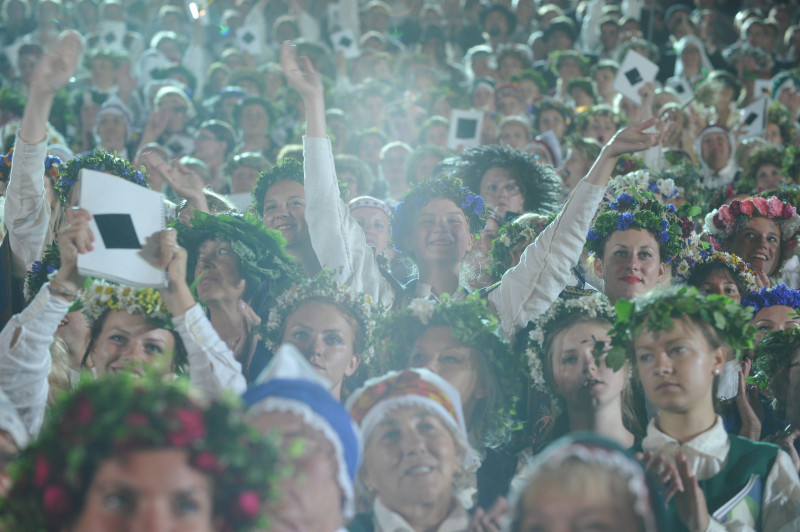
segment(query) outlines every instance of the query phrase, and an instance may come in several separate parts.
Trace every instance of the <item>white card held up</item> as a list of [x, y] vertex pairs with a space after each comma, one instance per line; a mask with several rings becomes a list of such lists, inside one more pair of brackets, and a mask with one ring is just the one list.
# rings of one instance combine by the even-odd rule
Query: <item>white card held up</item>
[[263, 39], [256, 25], [248, 25], [240, 27], [236, 31], [236, 36], [239, 47], [242, 51], [250, 54], [251, 56], [256, 57], [263, 53], [265, 48]]
[[629, 50], [618, 70], [612, 88], [620, 93], [632, 101], [637, 105], [641, 105], [641, 99], [638, 93], [639, 89], [645, 84], [655, 80], [659, 70], [658, 65], [633, 50]]
[[335, 52], [341, 51], [346, 59], [354, 59], [360, 57], [360, 51], [358, 41], [351, 29], [344, 29], [330, 35], [331, 40]]
[[741, 138], [749, 138], [761, 136], [765, 133], [767, 108], [768, 98], [760, 98], [741, 110], [741, 115], [739, 127], [742, 135]]
[[480, 146], [480, 141], [484, 112], [472, 110], [452, 110], [449, 127], [448, 140], [447, 144], [448, 148], [455, 151], [461, 146], [468, 148]]
[[167, 285], [167, 276], [165, 271], [154, 266], [157, 245], [154, 239], [147, 239], [166, 228], [166, 212], [162, 194], [113, 175], [86, 169], [82, 169], [77, 185], [80, 189], [80, 207], [88, 211], [92, 216], [90, 227], [94, 235], [93, 251], [78, 256], [78, 270], [81, 275], [99, 278], [135, 287], [161, 288]]
[[672, 78], [667, 82], [667, 86], [675, 91], [678, 95], [681, 105], [685, 105], [692, 101], [694, 97], [693, 90], [691, 86], [685, 78], [681, 77], [679, 78]]

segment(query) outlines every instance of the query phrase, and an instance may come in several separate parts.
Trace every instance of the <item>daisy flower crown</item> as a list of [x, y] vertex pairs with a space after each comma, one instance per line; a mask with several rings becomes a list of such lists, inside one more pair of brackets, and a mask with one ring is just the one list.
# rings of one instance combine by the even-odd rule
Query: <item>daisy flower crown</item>
[[[60, 169], [63, 163], [61, 159], [57, 156], [51, 155], [48, 154], [45, 159], [44, 168], [45, 166], [45, 174], [55, 180], [59, 178]], [[14, 147], [12, 146], [7, 154], [0, 156], [0, 182], [7, 182], [9, 179], [13, 157]]]
[[485, 361], [487, 370], [495, 378], [498, 396], [492, 411], [483, 416], [486, 421], [479, 427], [472, 427], [471, 431], [478, 435], [478, 443], [490, 447], [496, 447], [509, 441], [512, 432], [520, 428], [515, 419], [517, 401], [521, 398], [524, 381], [520, 378], [524, 365], [523, 357], [513, 351], [508, 344], [495, 334], [500, 322], [490, 311], [485, 300], [475, 293], [462, 300], [454, 300], [445, 293], [439, 302], [424, 298], [413, 299], [406, 308], [384, 315], [379, 321], [375, 329], [376, 347], [380, 351], [375, 370], [378, 374], [394, 370], [399, 371], [408, 368], [413, 344], [431, 327], [442, 326], [450, 329], [452, 337], [462, 344], [478, 351]]
[[267, 320], [264, 343], [273, 353], [281, 344], [286, 321], [291, 314], [302, 305], [308, 302], [332, 303], [341, 307], [351, 314], [358, 324], [359, 332], [356, 336], [354, 351], [362, 356], [362, 363], [370, 363], [373, 357], [372, 340], [377, 311], [369, 295], [358, 292], [354, 292], [345, 285], [338, 284], [334, 279], [333, 273], [324, 269], [315, 277], [294, 285], [277, 297]]
[[71, 191], [78, 179], [80, 170], [89, 169], [112, 174], [144, 187], [149, 188], [147, 181], [147, 176], [143, 171], [135, 169], [128, 161], [96, 149], [92, 154], [72, 159], [60, 167], [59, 177], [55, 182], [54, 186], [62, 206], [68, 205]]
[[511, 221], [500, 228], [498, 237], [494, 239], [492, 248], [489, 254], [490, 260], [490, 270], [493, 281], [498, 282], [511, 266], [511, 250], [523, 243], [534, 241], [539, 234], [558, 216], [554, 214], [548, 217], [535, 215], [521, 221]]
[[616, 319], [615, 309], [606, 296], [600, 293], [573, 299], [558, 299], [536, 322], [536, 327], [530, 332], [525, 353], [527, 357], [533, 385], [540, 391], [553, 396], [554, 394], [552, 386], [545, 374], [545, 365], [548, 355], [546, 348], [546, 341], [553, 332], [555, 328], [564, 322], [576, 322], [581, 319], [601, 319], [613, 324]]
[[700, 208], [684, 203], [678, 210], [672, 204], [662, 205], [654, 194], [648, 190], [640, 194], [633, 190], [619, 195], [616, 200], [605, 204], [588, 234], [585, 246], [590, 253], [602, 255], [605, 243], [611, 234], [617, 231], [623, 231], [633, 228], [646, 229], [654, 235], [659, 245], [661, 260], [668, 263], [680, 253], [694, 233], [694, 224], [690, 219], [700, 213]]
[[483, 198], [462, 185], [462, 181], [458, 178], [446, 176], [440, 179], [429, 179], [421, 182], [405, 194], [400, 202], [396, 205], [394, 213], [391, 219], [391, 238], [394, 249], [399, 252], [405, 252], [402, 241], [405, 236], [412, 234], [414, 219], [419, 210], [431, 201], [442, 198], [452, 200], [463, 212], [467, 219], [470, 232], [476, 235], [486, 227], [486, 217]]
[[173, 330], [172, 316], [162, 300], [158, 290], [150, 288], [143, 288], [139, 289], [109, 282], [105, 280], [88, 278], [78, 300], [78, 304], [84, 315], [90, 328], [106, 311], [123, 311], [132, 314], [141, 314], [149, 321], [154, 323], [165, 329]]
[[632, 190], [637, 194], [640, 195], [648, 191], [653, 193], [662, 203], [667, 204], [670, 200], [675, 198], [680, 192], [673, 179], [666, 177], [659, 177], [644, 169], [613, 177], [609, 181], [609, 190], [615, 197], [619, 194]]
[[686, 257], [680, 260], [675, 271], [676, 277], [683, 281], [688, 281], [693, 275], [697, 267], [708, 264], [717, 263], [724, 265], [734, 276], [740, 285], [744, 287], [748, 293], [758, 289], [755, 275], [748, 265], [741, 258], [734, 254], [718, 251], [700, 250], [699, 252]]
[[213, 516], [224, 518], [225, 532], [241, 532], [267, 529], [269, 525], [263, 505], [277, 494], [275, 490], [280, 473], [275, 446], [244, 421], [241, 407], [236, 399], [219, 399], [208, 405], [200, 402], [190, 389], [188, 379], [169, 379], [153, 370], [137, 378], [124, 373], [107, 375], [100, 379], [83, 378], [77, 389], [61, 396], [53, 406], [36, 441], [22, 453], [14, 468], [14, 484], [9, 496], [0, 503], [4, 526], [11, 530], [55, 532], [76, 519], [84, 503], [93, 477], [105, 461], [129, 452], [175, 449], [186, 451], [188, 466], [213, 478]]
[[628, 349], [634, 339], [646, 331], [658, 331], [671, 330], [674, 326], [673, 320], [689, 316], [706, 322], [716, 329], [720, 338], [724, 339], [738, 358], [744, 350], [753, 348], [756, 330], [750, 322], [752, 318], [751, 309], [745, 306], [744, 300], [741, 305], [724, 295], [703, 295], [694, 287], [678, 285], [662, 290], [655, 290], [632, 301], [618, 300], [615, 306], [617, 320], [610, 333], [612, 339], [611, 348], [606, 360], [608, 366], [614, 369], [620, 369], [628, 356]]
[[782, 200], [775, 195], [768, 198], [758, 196], [739, 200], [735, 200], [718, 208], [706, 215], [704, 227], [704, 232], [711, 234], [718, 243], [723, 243], [740, 228], [749, 219], [758, 216], [776, 220], [780, 226], [782, 251], [791, 250], [797, 245], [797, 238], [800, 231], [800, 219], [797, 215], [796, 208], [790, 203]]

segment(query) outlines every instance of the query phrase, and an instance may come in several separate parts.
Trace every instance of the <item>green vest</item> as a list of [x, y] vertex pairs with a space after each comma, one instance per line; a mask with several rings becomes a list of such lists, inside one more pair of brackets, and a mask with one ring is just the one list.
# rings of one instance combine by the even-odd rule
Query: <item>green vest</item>
[[[762, 516], [761, 511], [763, 490], [770, 471], [777, 457], [779, 447], [770, 443], [757, 442], [735, 435], [729, 435], [730, 443], [730, 450], [725, 468], [713, 477], [698, 482], [705, 495], [708, 510], [712, 517], [720, 522], [739, 521], [757, 530], [761, 530]], [[669, 503], [667, 509], [667, 520], [670, 524], [667, 530], [678, 532], [688, 532], [687, 528], [679, 521], [674, 498]]]

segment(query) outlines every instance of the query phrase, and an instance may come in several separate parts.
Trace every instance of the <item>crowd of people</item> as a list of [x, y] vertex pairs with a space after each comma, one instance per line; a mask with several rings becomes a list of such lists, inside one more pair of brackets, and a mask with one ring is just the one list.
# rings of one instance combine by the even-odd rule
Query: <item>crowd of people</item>
[[[791, 2], [697, 0], [694, 5], [634, 0], [500, 0], [218, 0], [214, 2], [90, 0], [2, 0], [0, 9], [0, 234], [0, 531], [95, 530], [481, 532], [623, 531], [627, 532], [800, 531], [800, 134], [800, 7]], [[99, 171], [161, 193], [170, 228], [147, 236], [152, 265], [165, 271], [165, 286], [144, 289], [85, 275], [78, 258], [98, 252], [93, 215], [81, 205], [83, 169]], [[636, 94], [619, 92], [620, 66], [633, 52], [659, 66], [654, 80], [628, 79]], [[91, 190], [112, 208], [117, 199], [104, 190]], [[458, 120], [476, 116], [472, 136]]]

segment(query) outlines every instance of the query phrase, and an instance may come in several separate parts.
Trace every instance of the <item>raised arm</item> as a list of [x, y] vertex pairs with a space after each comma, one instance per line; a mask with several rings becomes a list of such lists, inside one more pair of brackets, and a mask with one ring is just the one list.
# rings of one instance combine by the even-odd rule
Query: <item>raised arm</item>
[[305, 214], [313, 248], [322, 267], [338, 272], [338, 281], [356, 291], [365, 293], [385, 308], [390, 308], [394, 301], [394, 293], [391, 286], [381, 273], [373, 252], [366, 243], [366, 239], [362, 229], [350, 215], [349, 210], [340, 197], [331, 144], [327, 134], [323, 88], [318, 74], [314, 71], [308, 58], [302, 58], [303, 69], [297, 61], [295, 46], [284, 44], [281, 49], [281, 64], [288, 82], [303, 98], [307, 112], [307, 133], [304, 139], [304, 165], [306, 208]]
[[206, 316], [200, 304], [196, 302], [186, 281], [187, 251], [177, 244], [177, 232], [172, 229], [158, 233], [160, 266], [168, 271], [169, 285], [159, 290], [163, 301], [172, 315], [175, 328], [182, 340], [187, 352], [190, 381], [209, 398], [216, 398], [225, 391], [231, 391], [240, 395], [246, 390], [247, 384], [242, 372], [241, 364], [235, 359], [233, 351], [223, 342]]
[[46, 131], [48, 119], [56, 93], [67, 84], [77, 67], [82, 51], [82, 39], [75, 31], [65, 31], [61, 36], [58, 45], [40, 59], [35, 68], [31, 81], [28, 102], [25, 108], [15, 148], [5, 206], [5, 221], [12, 251], [14, 276], [23, 277], [33, 262], [39, 259], [46, 243], [51, 215], [50, 208], [45, 198], [44, 179], [44, 163], [46, 155]]
[[618, 157], [623, 154], [637, 152], [655, 145], [659, 141], [660, 135], [643, 132], [657, 123], [655, 119], [642, 124], [622, 129], [606, 144], [587, 175], [576, 187], [557, 217], [524, 251], [518, 264], [504, 274], [500, 286], [489, 294], [489, 299], [494, 305], [500, 317], [503, 333], [509, 337], [547, 310], [572, 278], [571, 270], [579, 261], [592, 219], [601, 202]]

